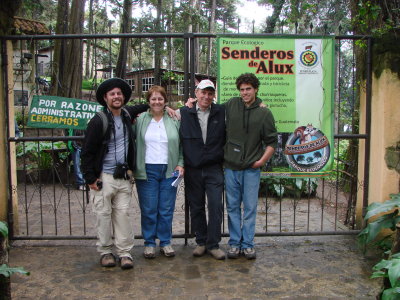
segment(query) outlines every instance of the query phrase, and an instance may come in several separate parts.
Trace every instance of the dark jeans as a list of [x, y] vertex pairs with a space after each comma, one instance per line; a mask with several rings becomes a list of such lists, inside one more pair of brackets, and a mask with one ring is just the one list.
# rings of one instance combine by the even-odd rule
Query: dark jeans
[[80, 164], [81, 148], [75, 148], [73, 152], [72, 153], [73, 165], [74, 167], [75, 183], [78, 187], [85, 184], [82, 173], [80, 168]]
[[[185, 194], [189, 202], [192, 230], [196, 236], [196, 243], [199, 245], [205, 245], [207, 249], [211, 250], [219, 247], [218, 244], [221, 240], [221, 228], [223, 209], [223, 203], [222, 198], [224, 186], [224, 177], [223, 170], [221, 165], [213, 165], [200, 168], [193, 168], [185, 166]], [[207, 195], [208, 219], [208, 224], [207, 222], [205, 209], [206, 201], [206, 197]]]

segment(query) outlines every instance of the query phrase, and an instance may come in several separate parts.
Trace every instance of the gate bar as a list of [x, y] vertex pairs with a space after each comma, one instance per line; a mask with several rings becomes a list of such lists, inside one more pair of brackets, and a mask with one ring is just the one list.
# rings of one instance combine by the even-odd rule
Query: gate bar
[[[185, 34], [190, 34], [194, 37], [205, 37], [214, 38], [222, 34], [196, 33], [122, 33], [118, 34], [68, 34], [46, 35], [25, 35], [21, 36], [15, 35], [9, 35], [1, 36], [0, 39], [5, 40], [44, 40], [67, 39], [104, 39], [127, 38], [184, 38]], [[325, 37], [334, 37], [334, 39], [363, 40], [370, 40], [372, 37], [368, 35], [338, 35], [334, 36], [332, 35], [328, 36], [324, 35]], [[239, 37], [237, 36], [246, 37], [250, 36], [255, 37], [276, 36], [276, 34], [262, 33], [264, 34], [253, 34], [243, 33], [241, 34], [224, 34], [222, 35], [226, 37]], [[293, 34], [280, 34], [279, 37], [293, 37], [302, 38], [300, 37], [315, 38], [322, 37], [323, 35], [314, 35], [316, 36]]]
[[370, 161], [370, 148], [371, 140], [370, 142], [371, 126], [371, 113], [372, 91], [372, 44], [373, 42], [371, 37], [368, 37], [367, 44], [367, 58], [366, 81], [366, 123], [365, 134], [368, 136], [365, 140], [364, 172], [363, 199], [362, 217], [364, 218], [366, 214], [368, 204], [369, 188], [369, 177], [370, 169], [369, 171]]
[[[260, 233], [255, 233], [255, 237], [264, 237], [285, 236], [321, 236], [334, 235], [339, 236], [356, 235], [360, 233], [360, 230], [352, 230], [350, 231], [326, 231], [304, 232], [282, 232]], [[95, 240], [98, 238], [95, 236], [16, 236], [11, 239], [14, 240]], [[173, 234], [172, 237], [175, 238], [187, 238], [186, 233], [182, 234]], [[225, 237], [229, 237], [229, 233], [224, 233], [220, 236]], [[135, 240], [142, 239], [142, 236], [137, 235], [139, 236], [135, 236]]]

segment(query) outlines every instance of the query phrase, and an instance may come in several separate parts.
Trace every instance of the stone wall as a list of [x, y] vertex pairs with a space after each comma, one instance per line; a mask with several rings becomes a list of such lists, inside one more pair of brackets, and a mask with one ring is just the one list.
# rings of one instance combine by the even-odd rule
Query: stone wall
[[[372, 86], [371, 119], [371, 140], [370, 163], [369, 170], [370, 174], [369, 183], [369, 195], [368, 200], [369, 204], [375, 202], [383, 202], [388, 199], [390, 194], [399, 192], [399, 186], [400, 174], [393, 168], [389, 168], [386, 163], [385, 156], [389, 147], [396, 147], [400, 139], [400, 107], [399, 103], [400, 97], [400, 81], [397, 75], [389, 70], [384, 70], [379, 78], [373, 75]], [[360, 97], [360, 133], [365, 133], [365, 88]], [[359, 149], [359, 181], [363, 180], [362, 176], [364, 169], [365, 142], [361, 139]], [[362, 199], [363, 191], [361, 188], [358, 193], [357, 206], [357, 225], [361, 227], [362, 221]]]

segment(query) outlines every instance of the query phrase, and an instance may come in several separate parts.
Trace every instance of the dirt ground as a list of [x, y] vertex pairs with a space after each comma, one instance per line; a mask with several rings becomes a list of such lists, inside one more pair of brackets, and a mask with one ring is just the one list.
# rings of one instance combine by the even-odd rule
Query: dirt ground
[[[373, 300], [379, 291], [381, 279], [370, 279], [371, 268], [380, 258], [371, 255], [363, 256], [357, 248], [354, 236], [313, 236], [311, 237], [292, 237], [256, 238], [257, 259], [248, 261], [243, 257], [235, 260], [227, 259], [219, 262], [208, 255], [198, 258], [191, 256], [195, 243], [191, 239], [188, 246], [183, 245], [181, 239], [174, 239], [173, 243], [176, 253], [175, 258], [166, 258], [157, 252], [157, 257], [151, 261], [142, 256], [143, 248], [139, 240], [133, 250], [135, 266], [132, 270], [123, 271], [118, 267], [108, 269], [100, 267], [98, 255], [93, 241], [71, 241], [67, 243], [59, 241], [51, 246], [45, 241], [28, 242], [20, 241], [14, 244], [10, 251], [10, 265], [15, 266], [22, 266], [31, 272], [30, 276], [12, 275], [12, 299], [191, 299], [195, 300], [252, 299], [369, 299]], [[226, 239], [222, 239], [221, 247], [226, 250]]]
[[[119, 268], [105, 269], [100, 267], [95, 245], [95, 217], [82, 192], [61, 184], [51, 185], [19, 185], [17, 190], [20, 200], [19, 213], [19, 237], [29, 236], [34, 237], [48, 236], [51, 240], [14, 240], [10, 253], [10, 266], [22, 266], [31, 272], [31, 276], [12, 275], [12, 294], [15, 299], [213, 299], [374, 299], [380, 288], [381, 280], [370, 279], [371, 268], [380, 259], [375, 255], [363, 255], [357, 248], [355, 235], [336, 235], [349, 233], [349, 228], [342, 224], [347, 211], [348, 199], [345, 194], [336, 194], [333, 188], [325, 188], [323, 194], [320, 190], [315, 197], [297, 199], [285, 198], [281, 200], [270, 198], [259, 198], [256, 232], [288, 236], [256, 237], [257, 260], [251, 262], [243, 258], [235, 260], [216, 261], [208, 255], [195, 259], [191, 253], [195, 245], [192, 238], [187, 246], [181, 238], [174, 239], [173, 243], [177, 256], [169, 260], [157, 253], [157, 259], [147, 260], [142, 257], [143, 241], [138, 239], [132, 252], [136, 264], [133, 270], [123, 271]], [[173, 224], [173, 234], [183, 235], [185, 231], [185, 221], [183, 185], [178, 192]], [[140, 235], [140, 213], [137, 196], [134, 189], [131, 212], [133, 229], [136, 237]], [[61, 236], [82, 237], [77, 240], [56, 240]], [[221, 248], [227, 250], [227, 238], [222, 238]], [[227, 235], [227, 217], [225, 213], [223, 228]], [[313, 235], [326, 232], [335, 232], [335, 235]]]

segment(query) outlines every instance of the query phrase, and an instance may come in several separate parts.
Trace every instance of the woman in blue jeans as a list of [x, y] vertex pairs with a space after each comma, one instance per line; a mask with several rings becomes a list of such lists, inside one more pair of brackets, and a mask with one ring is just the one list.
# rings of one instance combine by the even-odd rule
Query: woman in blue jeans
[[184, 172], [183, 165], [183, 156], [179, 138], [179, 121], [170, 118], [165, 111], [165, 107], [167, 100], [165, 89], [160, 86], [154, 86], [149, 89], [147, 96], [147, 100], [150, 108], [147, 112], [141, 114], [138, 118], [135, 125], [136, 139], [136, 165], [135, 176], [137, 189], [141, 211], [141, 225], [145, 248], [144, 253], [145, 258], [155, 258], [156, 239], [159, 239], [160, 252], [169, 257], [173, 257], [175, 253], [171, 245], [173, 212], [174, 212], [177, 188], [171, 185], [178, 176], [182, 177]]

